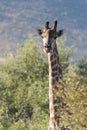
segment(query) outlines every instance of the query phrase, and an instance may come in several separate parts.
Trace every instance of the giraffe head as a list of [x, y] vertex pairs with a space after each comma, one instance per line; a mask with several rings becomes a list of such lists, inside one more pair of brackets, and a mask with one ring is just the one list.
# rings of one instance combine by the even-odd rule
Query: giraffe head
[[56, 45], [56, 38], [61, 36], [63, 34], [63, 30], [61, 30], [57, 31], [57, 21], [54, 21], [53, 26], [51, 27], [49, 27], [49, 22], [46, 22], [43, 30], [39, 29], [37, 30], [39, 35], [41, 36], [43, 40], [43, 44], [45, 52], [48, 53], [54, 50], [54, 49]]

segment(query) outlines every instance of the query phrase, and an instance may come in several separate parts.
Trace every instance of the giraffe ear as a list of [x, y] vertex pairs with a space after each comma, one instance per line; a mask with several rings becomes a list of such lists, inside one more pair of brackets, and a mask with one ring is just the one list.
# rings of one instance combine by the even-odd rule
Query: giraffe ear
[[57, 32], [57, 36], [59, 37], [63, 35], [64, 30], [62, 30], [64, 29], [60, 30]]
[[41, 36], [42, 34], [42, 30], [41, 29], [37, 29], [37, 33]]

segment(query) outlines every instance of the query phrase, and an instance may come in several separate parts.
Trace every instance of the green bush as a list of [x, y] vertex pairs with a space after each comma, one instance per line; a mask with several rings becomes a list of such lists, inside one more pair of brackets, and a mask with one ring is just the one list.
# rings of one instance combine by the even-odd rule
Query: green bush
[[[39, 46], [38, 42], [31, 38], [30, 39], [26, 41], [22, 47], [20, 47], [16, 55], [10, 54], [8, 58], [4, 64], [0, 64], [0, 130], [45, 130], [48, 128], [49, 118], [49, 111], [48, 90], [48, 67], [47, 56], [42, 50]], [[86, 107], [86, 103], [87, 101], [86, 96], [87, 88], [86, 90], [87, 80], [74, 72], [72, 66], [69, 62], [69, 59], [71, 56], [70, 50], [62, 43], [65, 41], [64, 36], [62, 40], [62, 38], [57, 42], [60, 55], [60, 60], [62, 64], [64, 76], [63, 88], [66, 96], [65, 100], [69, 107], [66, 108], [64, 114], [61, 115], [60, 123], [61, 127], [64, 126], [68, 126], [72, 127], [73, 130], [77, 130], [80, 129], [85, 130], [87, 126], [86, 123], [87, 112]], [[70, 65], [72, 70], [72, 71], [67, 72]], [[81, 72], [78, 68], [79, 72], [81, 75]], [[84, 64], [83, 67], [84, 69]], [[59, 90], [58, 93], [60, 92]]]

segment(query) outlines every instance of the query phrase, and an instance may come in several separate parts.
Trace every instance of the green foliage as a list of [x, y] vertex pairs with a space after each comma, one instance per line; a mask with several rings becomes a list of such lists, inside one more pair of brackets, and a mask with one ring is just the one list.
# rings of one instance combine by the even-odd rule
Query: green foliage
[[[0, 64], [0, 130], [45, 130], [48, 128], [49, 118], [49, 112], [48, 91], [48, 65], [46, 56], [42, 50], [38, 45], [37, 41], [31, 38], [31, 39], [27, 40], [23, 46], [19, 48], [19, 49], [16, 55], [10, 54], [8, 58], [4, 64]], [[68, 48], [64, 47], [66, 46], [62, 43], [66, 41], [66, 37], [62, 37], [64, 38], [58, 41], [58, 47], [60, 55], [60, 59], [62, 64], [64, 75], [64, 81], [61, 85], [60, 83], [60, 89], [56, 92], [61, 96], [63, 92], [63, 98], [64, 96], [67, 105], [66, 108], [63, 108], [60, 121], [61, 126], [69, 126], [74, 130], [80, 130], [78, 129], [86, 130], [87, 124], [86, 126], [87, 109], [86, 111], [87, 103], [86, 105], [87, 99], [86, 100], [87, 91], [86, 86], [87, 82], [86, 78], [84, 78], [74, 72], [73, 69], [69, 62], [69, 59], [71, 56], [70, 50]], [[71, 66], [70, 71], [72, 68], [72, 71], [67, 72], [67, 71], [70, 66]], [[63, 91], [61, 91], [61, 88], [63, 88]], [[77, 71], [80, 72], [81, 75], [81, 71]], [[81, 64], [83, 63], [82, 61]]]
[[[42, 58], [44, 57], [43, 54], [37, 44], [35, 40], [30, 39], [29, 41], [27, 40], [23, 47], [20, 48], [15, 58], [11, 53], [10, 56], [6, 63], [2, 66], [1, 64], [0, 79], [0, 106], [2, 106], [3, 112], [1, 115], [5, 115], [7, 119], [9, 119], [11, 123], [10, 124], [20, 120], [20, 119], [26, 122], [26, 120], [30, 120], [32, 118], [38, 122], [38, 121], [42, 120], [42, 116], [43, 117], [47, 119], [45, 115], [49, 112], [47, 111], [48, 103], [48, 94], [46, 93], [48, 88], [48, 67], [47, 62]], [[4, 119], [4, 116], [0, 116], [3, 117]], [[43, 115], [40, 114], [43, 113]], [[37, 118], [34, 117], [38, 116], [37, 117]]]
[[[57, 40], [57, 44], [60, 57], [60, 61], [63, 69], [63, 73], [66, 73], [68, 70], [69, 64], [70, 66], [69, 60], [72, 56], [73, 54], [71, 50], [71, 48], [67, 47], [65, 44], [66, 40], [67, 42], [67, 38], [68, 37], [64, 36], [62, 37]], [[66, 47], [65, 48], [65, 46], [66, 46]]]
[[80, 60], [78, 64], [77, 63], [78, 69], [77, 73], [81, 75], [82, 76], [87, 77], [87, 56], [86, 56], [81, 60]]
[[80, 76], [75, 73], [69, 74], [71, 73], [67, 73], [65, 76], [65, 80], [64, 85], [65, 85], [64, 90], [66, 91], [64, 91], [66, 95], [66, 98], [65, 99], [68, 104], [69, 108], [69, 111], [67, 111], [69, 115], [70, 116], [63, 117], [63, 119], [66, 123], [66, 124], [71, 126], [73, 130], [80, 130], [78, 129], [86, 130], [87, 126], [87, 122], [86, 124], [87, 118], [87, 114], [86, 116], [87, 110], [87, 86], [86, 88], [87, 84], [87, 80], [84, 78]]

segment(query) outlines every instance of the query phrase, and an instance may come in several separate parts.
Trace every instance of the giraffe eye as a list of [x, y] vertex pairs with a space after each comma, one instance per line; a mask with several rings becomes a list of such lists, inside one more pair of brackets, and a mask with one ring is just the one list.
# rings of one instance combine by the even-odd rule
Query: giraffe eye
[[42, 38], [45, 38], [43, 37], [45, 36], [41, 35]]

